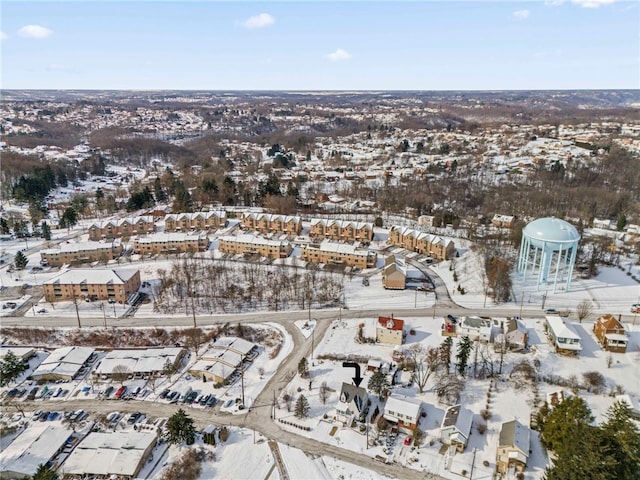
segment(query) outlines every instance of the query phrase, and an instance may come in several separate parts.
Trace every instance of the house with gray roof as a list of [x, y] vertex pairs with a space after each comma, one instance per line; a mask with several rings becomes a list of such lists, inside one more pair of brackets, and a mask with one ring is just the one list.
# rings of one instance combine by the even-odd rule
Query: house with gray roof
[[354, 385], [343, 382], [338, 403], [336, 406], [336, 412], [335, 419], [340, 422], [349, 426], [354, 419], [358, 419], [361, 415], [366, 414], [367, 409], [369, 404], [369, 400], [367, 392], [363, 387], [358, 387]]
[[513, 475], [518, 472], [523, 472], [526, 466], [529, 455], [530, 441], [530, 429], [515, 419], [511, 421], [503, 423], [500, 433], [496, 459], [497, 465], [497, 471], [503, 474], [509, 474]]

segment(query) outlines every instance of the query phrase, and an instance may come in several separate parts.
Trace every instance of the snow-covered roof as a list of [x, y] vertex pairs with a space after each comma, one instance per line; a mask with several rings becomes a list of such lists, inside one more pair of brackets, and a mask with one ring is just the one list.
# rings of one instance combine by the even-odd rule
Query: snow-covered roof
[[181, 243], [191, 241], [195, 241], [207, 238], [207, 234], [205, 232], [195, 233], [171, 232], [160, 232], [152, 234], [146, 235], [142, 237], [136, 237], [135, 244], [171, 243]]
[[357, 222], [344, 220], [332, 219], [325, 219], [313, 218], [310, 223], [311, 227], [318, 224], [328, 226], [326, 227], [336, 226], [339, 228], [347, 228], [350, 226], [357, 230], [364, 228], [371, 230], [373, 230], [373, 223], [365, 222]]
[[86, 347], [73, 346], [69, 347], [62, 347], [55, 350], [37, 367], [32, 376], [36, 378], [46, 375], [56, 375], [68, 377], [74, 377], [83, 365], [94, 352], [94, 348]]
[[212, 348], [223, 348], [233, 350], [245, 355], [251, 351], [256, 345], [253, 343], [238, 337], [219, 337], [212, 346]]
[[282, 240], [273, 240], [249, 234], [242, 234], [235, 236], [223, 236], [219, 237], [219, 241], [224, 241], [249, 244], [254, 245], [276, 246], [277, 247], [289, 245], [289, 242]]
[[137, 269], [70, 269], [42, 283], [51, 284], [57, 283], [64, 284], [73, 284], [78, 285], [83, 283], [90, 284], [98, 284], [103, 285], [109, 283], [123, 285], [140, 271]]
[[14, 439], [12, 443], [3, 449], [0, 459], [0, 473], [5, 472], [30, 476], [34, 474], [40, 464], [46, 464], [64, 444], [72, 432], [64, 427], [47, 424], [33, 423]]
[[127, 432], [92, 432], [80, 442], [64, 463], [64, 473], [69, 474], [92, 475], [102, 475], [107, 476], [111, 475], [132, 476], [136, 474], [145, 453], [156, 442], [156, 434], [152, 432]]
[[459, 404], [457, 404], [448, 408], [445, 412], [441, 427], [443, 429], [449, 427], [456, 427], [454, 428], [468, 439], [470, 432], [473, 419], [473, 413]]
[[194, 220], [198, 218], [206, 218], [217, 217], [222, 219], [226, 218], [226, 211], [221, 210], [219, 211], [201, 211], [197, 212], [173, 214], [169, 214], [165, 216], [165, 221], [168, 219], [172, 219], [178, 221], [185, 219], [190, 221]]
[[115, 367], [119, 365], [126, 367], [132, 373], [147, 373], [157, 371], [162, 371], [167, 361], [174, 365], [177, 357], [183, 353], [183, 349], [175, 347], [168, 347], [166, 348], [152, 348], [141, 350], [114, 350], [106, 354], [101, 361], [99, 366], [95, 370], [95, 374], [112, 374]]
[[411, 419], [417, 419], [420, 413], [422, 402], [418, 399], [401, 395], [391, 395], [387, 400], [384, 408], [385, 414], [393, 412], [395, 416], [399, 413]]
[[576, 333], [572, 326], [564, 321], [560, 316], [556, 315], [547, 315], [546, 318], [549, 327], [553, 332], [557, 338], [562, 338], [580, 341], [581, 337]]
[[498, 447], [515, 447], [521, 451], [527, 456], [529, 452], [530, 432], [528, 428], [516, 420], [503, 423], [500, 433]]
[[111, 242], [107, 242], [91, 241], [75, 243], [62, 243], [56, 248], [44, 249], [39, 252], [42, 254], [50, 254], [50, 255], [62, 253], [71, 253], [87, 251], [92, 251], [104, 249], [111, 249], [120, 246], [120, 240], [116, 239]]
[[335, 253], [346, 254], [358, 256], [367, 256], [370, 254], [369, 250], [357, 248], [355, 245], [349, 244], [344, 244], [326, 241], [324, 241], [319, 244], [314, 244], [304, 247], [310, 249], [314, 249], [326, 252]]

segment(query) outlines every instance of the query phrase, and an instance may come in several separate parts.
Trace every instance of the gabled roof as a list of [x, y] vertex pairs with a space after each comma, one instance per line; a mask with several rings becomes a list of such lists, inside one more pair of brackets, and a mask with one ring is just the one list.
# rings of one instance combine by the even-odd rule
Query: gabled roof
[[384, 409], [385, 413], [390, 412], [397, 414], [399, 413], [411, 419], [417, 419], [420, 413], [422, 402], [418, 399], [401, 395], [391, 395], [387, 400]]
[[603, 325], [607, 330], [612, 329], [624, 330], [623, 326], [613, 315], [609, 314], [605, 314], [597, 318], [596, 322]]
[[343, 382], [339, 399], [340, 402], [349, 405], [353, 404], [358, 412], [362, 412], [366, 406], [368, 396], [366, 390], [362, 387], [356, 387], [355, 385]]
[[518, 449], [527, 456], [529, 455], [530, 431], [528, 428], [516, 420], [503, 423], [500, 433], [498, 448], [507, 447], [514, 447]]
[[404, 324], [404, 320], [394, 318], [393, 315], [390, 317], [381, 317], [383, 316], [378, 317], [378, 325], [385, 328], [389, 330], [403, 330]]
[[140, 271], [137, 269], [70, 269], [42, 283], [53, 284], [57, 283], [64, 284], [107, 284], [107, 283], [123, 285]]
[[473, 419], [473, 413], [459, 404], [447, 408], [441, 427], [444, 428], [454, 426], [456, 430], [468, 438], [470, 433]]

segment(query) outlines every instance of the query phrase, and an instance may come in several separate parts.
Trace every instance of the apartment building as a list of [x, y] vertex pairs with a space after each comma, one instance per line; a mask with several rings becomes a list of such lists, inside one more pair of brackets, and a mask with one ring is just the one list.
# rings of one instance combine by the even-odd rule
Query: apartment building
[[313, 263], [320, 263], [363, 268], [375, 268], [377, 257], [377, 253], [364, 249], [358, 248], [353, 245], [334, 243], [325, 241], [319, 244], [311, 244], [304, 247], [302, 251], [302, 260]]
[[78, 243], [62, 243], [59, 247], [41, 250], [41, 264], [51, 266], [60, 266], [66, 264], [88, 263], [96, 261], [106, 261], [118, 258], [123, 253], [123, 248], [119, 240], [114, 240], [110, 242], [98, 242], [94, 241]]
[[240, 254], [249, 254], [258, 255], [270, 258], [284, 258], [288, 257], [292, 249], [289, 242], [281, 240], [272, 240], [248, 234], [244, 234], [236, 236], [224, 236], [219, 238], [219, 249], [221, 253]]
[[339, 220], [312, 219], [309, 236], [314, 238], [351, 241], [370, 242], [373, 238], [373, 224], [364, 222], [355, 222]]
[[151, 233], [156, 231], [156, 227], [152, 216], [141, 216], [93, 223], [88, 229], [89, 235], [89, 239], [93, 241], [123, 237], [129, 237], [137, 235], [141, 235]]
[[72, 269], [64, 272], [43, 283], [45, 298], [47, 302], [67, 301], [75, 299], [104, 300], [111, 300], [123, 303], [133, 294], [138, 291], [140, 284], [140, 272], [136, 269]]
[[166, 233], [162, 232], [142, 237], [137, 237], [134, 242], [134, 249], [135, 253], [144, 254], [165, 254], [204, 252], [208, 249], [210, 242], [206, 233], [193, 234], [174, 232]]
[[262, 213], [244, 213], [242, 220], [242, 227], [246, 230], [256, 231], [264, 234], [271, 233], [280, 233], [290, 235], [299, 235], [302, 229], [302, 221], [300, 217], [296, 216], [290, 216]]
[[438, 236], [415, 230], [405, 227], [393, 226], [389, 232], [388, 243], [405, 249], [432, 257], [439, 260], [445, 260], [452, 257], [455, 251], [455, 245], [453, 241]]
[[225, 211], [200, 211], [200, 212], [173, 214], [169, 214], [164, 217], [165, 227], [165, 232], [187, 232], [197, 230], [216, 230], [220, 228], [224, 228], [227, 224], [227, 217]]

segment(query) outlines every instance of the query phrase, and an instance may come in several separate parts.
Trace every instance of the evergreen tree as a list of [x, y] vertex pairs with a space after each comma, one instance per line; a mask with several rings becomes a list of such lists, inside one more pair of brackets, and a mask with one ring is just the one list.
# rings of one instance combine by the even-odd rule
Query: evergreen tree
[[44, 220], [41, 225], [41, 235], [43, 239], [48, 240], [46, 241], [51, 240], [51, 231], [49, 225]]
[[70, 228], [76, 225], [78, 221], [78, 215], [74, 207], [70, 206], [65, 209], [60, 220], [60, 226], [63, 228]]
[[309, 374], [308, 362], [306, 358], [304, 357], [299, 361], [298, 366], [298, 372], [301, 378], [308, 378]]
[[40, 464], [37, 469], [36, 473], [31, 477], [31, 480], [59, 480], [59, 475], [53, 470], [49, 467], [44, 464]]
[[184, 442], [188, 445], [192, 445], [195, 440], [195, 433], [196, 433], [193, 421], [181, 408], [167, 420], [165, 439], [169, 444], [179, 444]]
[[449, 373], [451, 364], [451, 354], [453, 345], [453, 341], [452, 337], [447, 337], [440, 346], [439, 351], [440, 359], [440, 363], [446, 367], [446, 373]]
[[15, 256], [14, 259], [14, 265], [17, 270], [23, 270], [26, 266], [28, 264], [28, 260], [27, 258], [22, 251], [18, 251]]
[[294, 413], [297, 418], [306, 418], [308, 415], [310, 407], [308, 401], [304, 395], [300, 395], [300, 396], [296, 402], [295, 406]]
[[367, 384], [367, 388], [371, 391], [375, 393], [381, 398], [388, 391], [389, 383], [385, 374], [380, 370], [375, 371]]
[[0, 386], [5, 386], [7, 385], [21, 374], [25, 369], [25, 368], [21, 360], [17, 358], [13, 352], [10, 349], [5, 356], [3, 360], [0, 360]]
[[162, 185], [162, 183], [159, 177], [156, 177], [154, 181], [154, 196], [156, 201], [159, 202], [164, 202], [168, 199]]
[[627, 403], [618, 401], [609, 408], [606, 414], [607, 420], [603, 423], [601, 427], [605, 440], [611, 447], [612, 454], [615, 459], [614, 468], [617, 478], [634, 479], [640, 479], [640, 431], [637, 425], [631, 417], [631, 408]]
[[9, 234], [10, 230], [10, 228], [6, 218], [2, 217], [0, 217], [0, 234]]
[[188, 190], [182, 181], [175, 181], [175, 192], [173, 206], [173, 212], [190, 212], [192, 209], [192, 199], [190, 194]]
[[468, 336], [464, 336], [459, 343], [456, 355], [457, 365], [457, 371], [461, 376], [465, 376], [469, 358], [474, 345], [472, 340], [470, 340]]

